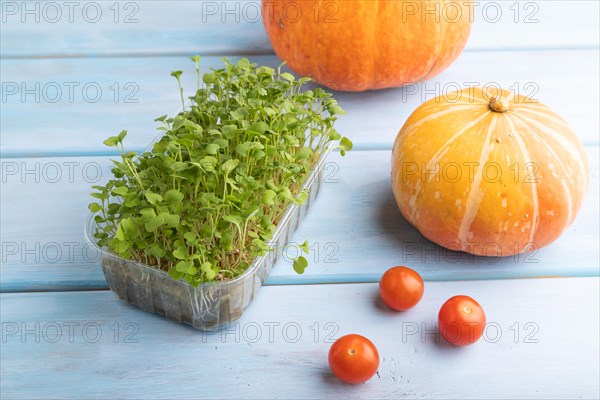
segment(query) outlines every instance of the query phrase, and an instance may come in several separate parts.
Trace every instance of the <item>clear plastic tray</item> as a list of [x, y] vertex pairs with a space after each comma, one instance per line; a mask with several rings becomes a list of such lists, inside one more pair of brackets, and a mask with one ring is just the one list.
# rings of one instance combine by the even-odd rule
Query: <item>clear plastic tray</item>
[[229, 281], [207, 283], [194, 287], [181, 280], [175, 281], [166, 272], [132, 260], [126, 260], [98, 246], [93, 234], [95, 229], [94, 213], [89, 216], [85, 230], [86, 240], [97, 249], [101, 256], [102, 271], [111, 290], [116, 293], [121, 300], [135, 305], [147, 311], [163, 315], [168, 319], [188, 324], [199, 330], [215, 330], [226, 326], [239, 319], [244, 311], [251, 303], [277, 260], [283, 246], [288, 243], [302, 219], [320, 191], [326, 158], [332, 149], [331, 145], [321, 155], [301, 188], [309, 192], [308, 199], [302, 205], [290, 204], [278, 223], [276, 230], [270, 242], [272, 251], [255, 259], [244, 273], [238, 277]]

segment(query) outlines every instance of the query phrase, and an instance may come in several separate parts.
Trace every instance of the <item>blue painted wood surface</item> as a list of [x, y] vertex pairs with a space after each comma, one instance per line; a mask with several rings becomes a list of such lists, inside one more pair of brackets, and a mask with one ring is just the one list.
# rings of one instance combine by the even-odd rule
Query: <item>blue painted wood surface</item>
[[[290, 257], [280, 259], [268, 279], [267, 284], [304, 284], [309, 283], [376, 282], [387, 268], [404, 263], [418, 270], [426, 280], [494, 279], [551, 276], [600, 276], [600, 259], [598, 255], [598, 206], [599, 202], [598, 147], [588, 147], [591, 182], [583, 207], [575, 223], [553, 244], [528, 255], [499, 258], [483, 258], [446, 250], [427, 241], [400, 215], [391, 192], [390, 179], [390, 151], [366, 151], [350, 152], [345, 158], [336, 153], [331, 155], [325, 171], [325, 182], [319, 197], [293, 237], [294, 242], [301, 243], [307, 238], [311, 243], [310, 266], [302, 276], [292, 270], [291, 258], [297, 255], [297, 247], [290, 247], [286, 252]], [[90, 187], [98, 178], [103, 181], [109, 177], [109, 157], [70, 158], [6, 159], [2, 161], [4, 171], [14, 170], [15, 174], [7, 175], [0, 203], [3, 219], [3, 244], [5, 248], [0, 282], [2, 291], [73, 290], [106, 288], [97, 253], [87, 246], [83, 237], [83, 223], [88, 213]], [[39, 170], [39, 174], [22, 172]]]
[[[58, 13], [56, 7], [49, 7], [40, 2], [37, 11], [33, 4], [28, 6], [32, 13], [26, 14], [22, 2], [2, 0], [4, 20], [0, 44], [2, 56], [6, 58], [105, 57], [124, 56], [162, 56], [187, 55], [201, 50], [205, 54], [271, 54], [272, 50], [258, 13], [260, 0], [233, 0], [217, 1], [209, 0], [187, 1], [156, 0], [130, 1], [97, 1], [98, 6], [86, 4], [93, 2], [81, 2], [69, 12], [69, 7], [59, 2]], [[596, 48], [600, 42], [596, 28], [599, 6], [597, 1], [570, 1], [566, 8], [564, 2], [550, 0], [526, 1], [497, 1], [483, 0], [475, 2], [474, 14], [462, 16], [475, 22], [465, 51], [525, 49], [547, 49]], [[451, 6], [439, 7], [440, 13], [451, 13]], [[297, 19], [290, 10], [290, 21]], [[434, 18], [430, 13], [422, 18]]]
[[[33, 95], [23, 95], [20, 85], [13, 96], [8, 94], [2, 110], [11, 118], [1, 118], [0, 126], [3, 131], [1, 153], [2, 157], [35, 157], [109, 154], [112, 150], [101, 143], [105, 138], [126, 129], [130, 132], [125, 145], [135, 149], [143, 149], [156, 134], [154, 118], [164, 114], [174, 114], [181, 105], [176, 82], [168, 72], [179, 69], [184, 70], [183, 83], [190, 95], [195, 85], [193, 65], [186, 57], [155, 58], [0, 60], [5, 82], [25, 82], [25, 88], [32, 89], [37, 81], [42, 94], [46, 86], [47, 96], [41, 95], [38, 103]], [[532, 97], [551, 107], [571, 124], [586, 145], [599, 144], [597, 111], [600, 107], [600, 81], [597, 72], [599, 68], [598, 52], [591, 50], [580, 51], [488, 52], [463, 53], [447, 71], [429, 81], [404, 88], [362, 93], [338, 93], [336, 97], [347, 113], [338, 123], [338, 129], [353, 140], [357, 149], [389, 149], [397, 133], [410, 113], [424, 101], [469, 86], [499, 85]], [[251, 61], [276, 67], [282, 62], [275, 56], [252, 56]], [[201, 60], [203, 71], [222, 65], [219, 57], [205, 57]], [[77, 82], [71, 102], [67, 82]], [[559, 60], [569, 60], [569, 71], [565, 73], [565, 67]], [[61, 96], [52, 104], [58, 93], [54, 86], [61, 88]]]
[[[99, 170], [106, 180], [109, 150], [100, 143], [107, 136], [128, 128], [128, 147], [141, 150], [155, 134], [153, 118], [179, 109], [177, 89], [169, 71], [184, 68], [184, 86], [192, 88], [193, 72], [185, 57], [200, 52], [203, 70], [218, 66], [221, 55], [247, 55], [260, 64], [279, 65], [260, 22], [250, 14], [258, 1], [119, 1], [98, 1], [103, 13], [96, 23], [86, 21], [78, 8], [71, 23], [61, 2], [63, 19], [53, 24], [50, 8], [38, 23], [9, 9], [24, 3], [1, 0], [0, 66], [2, 85], [0, 153], [2, 169], [0, 198], [1, 240], [0, 292], [0, 305], [2, 336], [0, 359], [0, 398], [218, 398], [466, 398], [530, 397], [535, 398], [600, 398], [598, 310], [599, 298], [599, 124], [597, 111], [600, 107], [598, 1], [481, 1], [476, 7], [474, 28], [464, 53], [446, 72], [422, 85], [376, 92], [335, 94], [349, 114], [339, 122], [340, 131], [354, 139], [357, 150], [343, 159], [333, 154], [323, 192], [293, 240], [314, 242], [311, 265], [301, 277], [292, 272], [290, 264], [282, 259], [236, 329], [208, 336], [119, 302], [106, 286], [94, 254], [82, 253], [82, 233], [89, 190]], [[558, 241], [525, 260], [459, 258], [427, 242], [399, 216], [389, 189], [389, 150], [394, 137], [410, 113], [424, 100], [470, 83], [497, 83], [534, 97], [552, 107], [570, 123], [586, 145], [592, 182], [579, 217]], [[444, 299], [459, 293], [471, 295], [483, 305], [490, 321], [503, 331], [496, 344], [487, 339], [470, 348], [456, 349], [419, 334], [422, 327], [434, 329], [437, 312]], [[362, 386], [347, 386], [336, 380], [325, 365], [329, 339], [353, 332], [366, 335], [378, 345], [382, 360], [377, 377]], [[404, 314], [391, 313], [377, 299], [375, 282], [387, 267], [406, 263], [419, 271], [427, 281], [425, 299], [414, 309]], [[36, 103], [34, 95], [9, 94], [16, 84], [36, 85], [47, 90]], [[588, 276], [584, 278], [538, 279], [544, 276]], [[72, 102], [69, 96], [67, 82], [75, 83]], [[297, 326], [303, 331], [297, 342], [293, 341]], [[63, 91], [54, 104], [56, 85]], [[94, 86], [103, 90], [96, 103]], [[128, 15], [139, 22], [123, 23]], [[117, 23], [113, 7], [120, 9]]]
[[[64, 293], [1, 294], [5, 331], [2, 347], [2, 398], [229, 398], [241, 399], [274, 398], [388, 399], [411, 398], [598, 398], [599, 285], [596, 278], [554, 279], [442, 282], [428, 282], [423, 300], [417, 307], [405, 313], [392, 312], [377, 302], [377, 284], [281, 286], [264, 286], [247, 312], [230, 330], [212, 334], [203, 334], [187, 326], [174, 323], [120, 302], [113, 293], [105, 291]], [[434, 331], [438, 309], [445, 300], [457, 293], [472, 295], [484, 307], [490, 327], [481, 341], [468, 348], [452, 347], [425, 330]], [[346, 385], [334, 378], [327, 367], [327, 354], [331, 340], [349, 333], [358, 333], [370, 338], [378, 348], [381, 359], [378, 375], [363, 385]]]

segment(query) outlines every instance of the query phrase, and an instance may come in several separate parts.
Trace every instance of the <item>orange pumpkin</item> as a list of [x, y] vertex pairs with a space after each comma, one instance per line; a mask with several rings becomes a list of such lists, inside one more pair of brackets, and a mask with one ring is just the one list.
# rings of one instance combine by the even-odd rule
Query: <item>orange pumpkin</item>
[[303, 0], [263, 0], [262, 5], [263, 22], [276, 54], [300, 75], [312, 77], [315, 81], [336, 90], [357, 91], [395, 87], [428, 79], [443, 71], [458, 57], [468, 39], [473, 11], [473, 2], [381, 0], [337, 0], [320, 2]]
[[574, 220], [579, 210], [588, 185], [588, 169], [586, 155], [579, 139], [562, 118], [541, 103], [520, 95], [514, 96], [509, 90], [494, 90], [486, 91], [476, 88], [467, 89], [432, 99], [416, 109], [403, 126], [394, 143], [392, 159], [392, 183], [394, 195], [402, 215], [427, 238], [444, 247], [478, 255], [503, 256], [536, 250], [554, 241]]

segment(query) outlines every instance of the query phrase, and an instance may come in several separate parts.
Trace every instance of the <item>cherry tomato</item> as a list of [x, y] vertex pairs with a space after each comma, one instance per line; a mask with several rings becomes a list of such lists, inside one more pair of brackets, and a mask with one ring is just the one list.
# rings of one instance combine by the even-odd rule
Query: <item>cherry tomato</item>
[[415, 271], [409, 268], [402, 266], [397, 266], [387, 270], [383, 275], [379, 283], [379, 288], [380, 296], [385, 303], [391, 308], [400, 311], [405, 311], [415, 306], [422, 298], [424, 291], [424, 284], [420, 275]]
[[330, 367], [334, 374], [340, 379], [345, 382], [355, 384], [364, 382], [368, 380], [377, 372], [379, 364], [379, 355], [376, 347], [370, 340], [362, 336], [355, 334], [350, 334], [340, 338], [331, 346], [328, 358]]
[[486, 324], [486, 317], [483, 308], [475, 300], [468, 296], [458, 295], [447, 300], [442, 306], [438, 314], [439, 329], [442, 336], [450, 343], [457, 346], [464, 346], [472, 344], [481, 338]]

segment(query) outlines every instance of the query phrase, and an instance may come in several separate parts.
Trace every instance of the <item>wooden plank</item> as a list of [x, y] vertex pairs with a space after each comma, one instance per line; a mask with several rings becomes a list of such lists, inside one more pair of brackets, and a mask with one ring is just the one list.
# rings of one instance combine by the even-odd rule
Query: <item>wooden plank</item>
[[[146, 58], [87, 59], [0, 60], [4, 80], [2, 88], [10, 86], [10, 91], [5, 91], [3, 102], [3, 117], [0, 121], [2, 133], [2, 156], [36, 156], [84, 154], [88, 155], [107, 154], [112, 151], [101, 143], [104, 139], [123, 129], [129, 129], [128, 146], [143, 149], [157, 135], [155, 117], [166, 114], [173, 115], [182, 107], [176, 80], [169, 75], [172, 70], [184, 70], [181, 82], [191, 96], [196, 85], [194, 66], [187, 57]], [[202, 62], [202, 74], [212, 68], [222, 68], [221, 57], [203, 57]], [[257, 63], [274, 66], [281, 62], [273, 56], [258, 56], [251, 59]], [[31, 90], [34, 94], [26, 94], [25, 90]], [[41, 118], [30, 118], [40, 114]]]
[[308, 238], [319, 251], [310, 254], [312, 264], [301, 277], [295, 276], [290, 266], [284, 264], [273, 271], [269, 282], [290, 284], [298, 281], [315, 283], [322, 282], [377, 282], [384, 271], [394, 265], [407, 265], [417, 270], [428, 280], [492, 279], [556, 276], [600, 276], [600, 257], [597, 244], [599, 227], [598, 210], [599, 198], [598, 163], [598, 147], [588, 147], [587, 151], [590, 164], [590, 186], [578, 218], [556, 242], [534, 253], [513, 257], [487, 258], [449, 251], [434, 244], [426, 239], [400, 215], [393, 197], [389, 176], [391, 154], [387, 151], [357, 152], [351, 153], [345, 158], [331, 158], [339, 167], [339, 173], [331, 178], [332, 182], [326, 185], [321, 197], [294, 236], [293, 241], [300, 243]]
[[473, 28], [466, 49], [467, 51], [519, 49], [523, 50], [536, 49], [550, 49], [597, 48], [600, 42], [599, 35], [599, 24], [597, 16], [599, 12], [599, 3], [592, 1], [543, 0], [533, 2], [526, 0], [517, 1], [475, 1]]
[[[2, 21], [1, 53], [3, 58], [94, 57], [118, 56], [185, 55], [196, 52], [206, 54], [272, 54], [272, 49], [260, 18], [260, 0], [218, 1], [112, 1], [82, 2], [70, 6], [58, 1], [49, 7], [42, 2], [25, 5], [21, 2], [2, 0]], [[598, 3], [594, 1], [522, 1], [477, 1], [472, 15], [461, 16], [475, 21], [466, 51], [522, 49], [598, 48]], [[415, 3], [424, 18], [453, 18], [451, 6], [440, 7], [431, 14], [425, 14], [426, 10]], [[296, 17], [291, 10], [290, 21], [294, 21]]]
[[[597, 278], [495, 281], [429, 282], [422, 302], [407, 313], [393, 313], [379, 302], [375, 284], [264, 287], [238, 324], [223, 332], [204, 334], [189, 327], [170, 322], [121, 302], [110, 292], [2, 294], [1, 397], [6, 398], [305, 398], [357, 399], [362, 398], [599, 398], [599, 282]], [[454, 348], [435, 336], [435, 324], [439, 308], [446, 299], [459, 293], [468, 294], [478, 300], [485, 309], [489, 326], [480, 342], [467, 348]], [[381, 359], [378, 375], [363, 385], [345, 385], [332, 376], [327, 364], [327, 354], [331, 340], [349, 333], [359, 333], [371, 339], [378, 348]]]
[[[426, 280], [490, 279], [549, 276], [599, 276], [598, 233], [599, 178], [598, 147], [589, 147], [588, 152], [591, 174], [590, 188], [579, 217], [556, 243], [527, 256], [486, 259], [447, 251], [426, 240], [402, 218], [395, 204], [390, 187], [390, 151], [366, 151], [349, 153], [345, 159], [334, 153], [326, 169], [323, 191], [293, 238], [293, 242], [300, 243], [307, 239], [311, 242], [310, 265], [303, 276], [293, 272], [290, 258], [281, 258], [268, 279], [268, 284], [296, 284], [334, 282], [376, 282], [385, 270], [393, 265], [406, 264], [418, 270]], [[81, 290], [107, 287], [99, 267], [98, 255], [87, 247], [83, 238], [83, 225], [88, 212], [90, 186], [109, 177], [109, 160], [105, 157], [86, 158], [6, 159], [2, 161], [3, 183], [0, 204], [2, 216], [2, 261], [0, 289], [5, 292], [49, 290]], [[298, 248], [290, 247], [286, 254], [293, 258]]]
[[[141, 150], [156, 135], [154, 118], [165, 113], [173, 114], [180, 105], [176, 83], [168, 72], [178, 69], [185, 69], [183, 80], [188, 93], [195, 87], [193, 65], [183, 57], [162, 58], [15, 60], [0, 60], [3, 76], [3, 86], [16, 84], [3, 94], [3, 117], [0, 121], [2, 133], [0, 153], [4, 157], [30, 157], [110, 154], [112, 150], [101, 144], [103, 139], [124, 129], [129, 131], [126, 146]], [[398, 89], [360, 93], [338, 93], [336, 97], [348, 113], [339, 122], [338, 129], [354, 141], [357, 149], [389, 149], [397, 133], [410, 113], [424, 101], [467, 86], [497, 84], [523, 94], [528, 94], [552, 107], [570, 123], [586, 144], [595, 145], [599, 144], [597, 111], [600, 107], [600, 81], [597, 72], [600, 67], [597, 51], [544, 51], [540, 52], [483, 52], [463, 54], [453, 66], [441, 75], [425, 83]], [[203, 71], [222, 65], [218, 57], [205, 57], [202, 62]], [[280, 63], [274, 56], [250, 57], [254, 62], [274, 66]], [[569, 74], [565, 75], [563, 63], [558, 61], [569, 59]], [[33, 94], [25, 94], [24, 89], [33, 90]], [[20, 82], [26, 82], [23, 91]], [[41, 94], [37, 100], [34, 93]], [[69, 86], [73, 90], [71, 99]]]
[[[233, 1], [172, 1], [168, 0], [150, 1], [86, 1], [70, 6], [60, 2], [52, 6], [45, 6], [43, 2], [28, 5], [18, 2], [2, 0], [3, 18], [2, 43], [2, 58], [33, 58], [88, 57], [188, 55], [199, 52], [203, 54], [273, 54], [272, 49], [260, 18], [260, 1], [237, 0]], [[25, 7], [32, 12], [25, 13]]]

